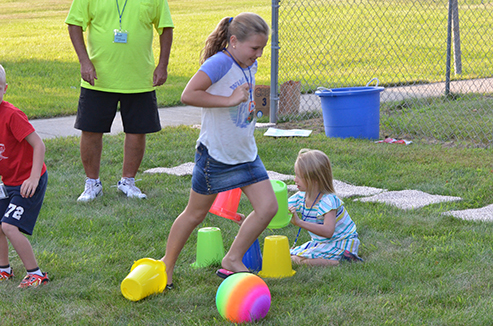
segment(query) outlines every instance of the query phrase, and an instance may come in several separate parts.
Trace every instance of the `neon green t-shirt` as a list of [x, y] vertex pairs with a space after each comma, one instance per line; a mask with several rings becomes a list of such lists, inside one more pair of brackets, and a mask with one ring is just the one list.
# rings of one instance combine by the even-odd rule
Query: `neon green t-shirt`
[[[155, 66], [152, 48], [153, 34], [153, 26], [161, 36], [164, 28], [173, 26], [168, 4], [166, 0], [73, 0], [70, 10], [65, 22], [67, 24], [79, 26], [86, 32], [87, 47], [88, 55], [96, 69], [97, 79], [94, 86], [82, 80], [81, 86], [89, 89], [120, 93], [139, 93], [155, 90], [152, 85]], [[120, 13], [121, 15], [121, 30], [127, 33], [127, 39], [126, 43], [115, 42], [115, 30], [120, 31]]]

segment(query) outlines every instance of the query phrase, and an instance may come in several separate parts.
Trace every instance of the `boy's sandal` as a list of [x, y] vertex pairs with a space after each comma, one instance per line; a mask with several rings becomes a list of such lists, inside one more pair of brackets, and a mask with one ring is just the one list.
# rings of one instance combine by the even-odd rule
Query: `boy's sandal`
[[166, 285], [166, 288], [169, 292], [169, 290], [173, 290], [174, 289], [174, 285], [175, 284], [171, 283]]

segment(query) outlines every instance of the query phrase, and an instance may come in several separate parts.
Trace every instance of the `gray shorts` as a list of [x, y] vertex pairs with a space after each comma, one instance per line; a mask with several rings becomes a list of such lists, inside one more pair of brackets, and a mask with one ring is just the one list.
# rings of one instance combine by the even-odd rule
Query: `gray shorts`
[[82, 131], [104, 133], [110, 132], [112, 124], [119, 107], [122, 118], [124, 133], [144, 134], [156, 132], [161, 130], [161, 128], [155, 91], [140, 93], [134, 93], [130, 94], [106, 92], [81, 88], [76, 119], [74, 127]]

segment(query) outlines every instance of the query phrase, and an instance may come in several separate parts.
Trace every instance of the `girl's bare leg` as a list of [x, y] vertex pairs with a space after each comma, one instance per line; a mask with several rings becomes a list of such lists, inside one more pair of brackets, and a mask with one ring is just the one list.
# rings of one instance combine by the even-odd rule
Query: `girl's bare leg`
[[175, 265], [178, 257], [186, 242], [193, 231], [200, 223], [202, 223], [214, 201], [216, 195], [202, 195], [191, 190], [188, 204], [184, 211], [176, 218], [170, 230], [167, 242], [165, 256], [160, 259], [166, 264], [167, 282], [169, 285], [173, 282], [172, 278]]
[[247, 271], [248, 270], [241, 260], [248, 249], [258, 237], [263, 232], [277, 212], [278, 208], [277, 201], [270, 180], [265, 180], [242, 188], [242, 190], [248, 198], [253, 206], [253, 210], [241, 224], [239, 231], [229, 250], [226, 254], [222, 261], [222, 267], [233, 272]]

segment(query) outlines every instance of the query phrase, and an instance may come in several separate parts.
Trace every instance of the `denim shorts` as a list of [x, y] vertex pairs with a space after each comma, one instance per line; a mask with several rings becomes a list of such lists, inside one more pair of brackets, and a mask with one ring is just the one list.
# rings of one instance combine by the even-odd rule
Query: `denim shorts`
[[47, 171], [39, 178], [39, 183], [33, 196], [29, 198], [23, 198], [20, 194], [20, 190], [21, 186], [6, 186], [9, 197], [4, 199], [0, 200], [0, 205], [1, 223], [7, 223], [16, 226], [22, 232], [28, 235], [32, 235], [36, 221], [43, 203], [45, 193], [48, 179], [48, 173]]
[[111, 131], [111, 127], [119, 106], [123, 125], [124, 133], [143, 134], [156, 132], [161, 130], [157, 101], [155, 91], [140, 93], [129, 93], [131, 94], [106, 92], [81, 88], [76, 119], [74, 127], [80, 130], [89, 132], [106, 133]]
[[258, 155], [254, 161], [232, 165], [222, 163], [215, 160], [210, 156], [206, 147], [202, 143], [196, 148], [195, 161], [192, 177], [192, 189], [199, 194], [208, 195], [215, 194], [229, 190], [242, 187], [265, 180], [269, 179], [267, 172], [261, 160]]

